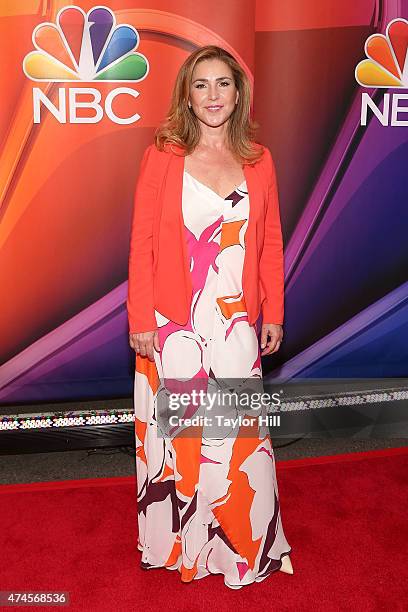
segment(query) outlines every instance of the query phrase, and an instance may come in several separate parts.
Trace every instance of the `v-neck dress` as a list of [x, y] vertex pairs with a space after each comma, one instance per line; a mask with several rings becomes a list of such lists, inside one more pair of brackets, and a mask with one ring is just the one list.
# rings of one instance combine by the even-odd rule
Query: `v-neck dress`
[[[260, 322], [249, 325], [242, 288], [242, 274], [245, 251], [244, 239], [249, 217], [249, 197], [245, 180], [224, 198], [184, 170], [182, 197], [182, 210], [193, 288], [188, 324], [179, 325], [156, 311], [160, 351], [154, 351], [155, 362], [137, 354], [134, 390], [138, 529], [138, 548], [141, 552], [141, 567], [145, 569], [162, 568], [178, 570], [182, 581], [187, 582], [221, 572], [228, 587], [237, 588], [262, 580], [282, 566], [282, 556], [292, 551], [283, 531], [272, 442], [267, 427], [238, 425], [216, 429], [202, 425], [165, 427], [161, 400], [177, 389], [197, 388], [207, 390], [226, 380], [263, 382], [259, 341]], [[187, 418], [207, 414], [202, 406], [188, 404], [180, 414]]]

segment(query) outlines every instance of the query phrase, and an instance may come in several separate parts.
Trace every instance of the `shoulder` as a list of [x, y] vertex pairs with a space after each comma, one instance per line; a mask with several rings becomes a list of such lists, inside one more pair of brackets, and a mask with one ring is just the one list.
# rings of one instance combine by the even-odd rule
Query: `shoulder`
[[156, 147], [155, 143], [150, 143], [145, 149], [142, 156], [141, 163], [141, 168], [144, 169], [147, 167], [153, 168], [158, 166], [162, 162], [163, 162], [167, 155], [165, 151], [161, 151]]
[[270, 183], [270, 182], [275, 180], [275, 166], [272, 154], [270, 149], [266, 146], [260, 143], [254, 142], [253, 146], [261, 151], [261, 155], [255, 163], [255, 166], [261, 174], [266, 182]]
[[273, 160], [271, 151], [268, 147], [256, 141], [252, 141], [251, 144], [253, 149], [259, 151], [261, 156], [256, 160], [255, 165], [260, 166], [269, 170], [273, 164]]
[[159, 157], [162, 152], [158, 150], [155, 144], [156, 143], [150, 143], [146, 148], [144, 152], [143, 157], [146, 158]]
[[155, 143], [151, 143], [145, 150], [143, 157], [150, 159], [154, 159], [155, 162], [165, 161], [170, 156], [175, 154], [178, 155], [183, 155], [185, 150], [181, 147], [173, 143], [165, 143], [162, 150], [158, 149]]
[[260, 145], [260, 147], [262, 151], [262, 156], [259, 161], [266, 166], [270, 168], [273, 163], [273, 160], [271, 151], [268, 147], [264, 145]]

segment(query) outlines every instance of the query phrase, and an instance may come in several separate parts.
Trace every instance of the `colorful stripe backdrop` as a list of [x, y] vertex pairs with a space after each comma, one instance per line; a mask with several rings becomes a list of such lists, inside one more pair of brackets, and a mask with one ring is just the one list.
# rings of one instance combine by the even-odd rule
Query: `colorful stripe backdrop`
[[[107, 0], [102, 4], [112, 12], [120, 30], [99, 65], [101, 69], [128, 51], [133, 35], [138, 42], [132, 57], [112, 72], [98, 73], [96, 65], [77, 64], [85, 24], [79, 11], [66, 12], [61, 22], [72, 52], [61, 46], [56, 23], [58, 13], [72, 3], [56, 0], [3, 0], [0, 6], [1, 99], [0, 116], [0, 403], [6, 403], [128, 396], [132, 394], [134, 357], [128, 345], [126, 308], [128, 247], [134, 190], [140, 158], [166, 112], [175, 76], [182, 61], [198, 46], [217, 43], [234, 53], [244, 66], [253, 84], [253, 115], [261, 124], [259, 139], [272, 150], [277, 168], [285, 246], [286, 285], [285, 300], [285, 340], [279, 353], [265, 361], [265, 371], [287, 378], [407, 377], [408, 349], [408, 224], [407, 125], [382, 125], [371, 112], [366, 126], [360, 123], [362, 96], [366, 91], [381, 109], [385, 97], [406, 91], [403, 86], [391, 88], [362, 87], [356, 80], [355, 67], [364, 59], [366, 38], [377, 32], [384, 34], [391, 19], [408, 19], [408, 2], [364, 0], [342, 3], [332, 0], [237, 0], [196, 2], [184, 0]], [[108, 12], [95, 13], [88, 44], [95, 60], [110, 28]], [[96, 110], [78, 107], [75, 116], [92, 122], [72, 122], [73, 87], [78, 89], [77, 100], [92, 102], [95, 89], [100, 95], [103, 117], [92, 123]], [[66, 103], [65, 124], [42, 105], [39, 122], [34, 122], [33, 95], [44, 96], [56, 106]], [[406, 57], [408, 35], [403, 22], [397, 38], [400, 57]], [[99, 3], [80, 0], [73, 4], [85, 14]], [[138, 115], [139, 120], [123, 124], [111, 118]], [[62, 61], [68, 63], [68, 81], [61, 80]], [[91, 80], [83, 81], [78, 75], [89, 74]]]

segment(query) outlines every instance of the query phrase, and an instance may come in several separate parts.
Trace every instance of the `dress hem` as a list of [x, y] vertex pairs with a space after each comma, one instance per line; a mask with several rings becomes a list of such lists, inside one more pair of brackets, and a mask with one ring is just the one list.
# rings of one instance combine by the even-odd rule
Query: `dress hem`
[[[242, 584], [236, 585], [229, 583], [225, 580], [225, 574], [221, 571], [216, 572], [207, 570], [206, 566], [198, 566], [208, 572], [198, 577], [196, 573], [192, 578], [185, 580], [181, 580], [182, 583], [189, 584], [196, 580], [200, 580], [212, 575], [222, 574], [224, 577], [224, 585], [231, 589], [236, 590], [254, 583], [257, 582], [261, 582], [275, 572], [280, 570], [283, 563], [281, 558], [294, 552], [292, 547], [287, 551], [281, 553], [280, 558], [276, 559], [271, 558], [271, 560], [280, 561], [280, 566], [269, 570], [265, 575], [257, 576], [250, 582]], [[152, 565], [146, 567], [141, 564], [140, 566], [142, 570], [159, 569], [166, 569], [171, 571], [178, 570], [180, 573], [180, 565], [178, 561], [177, 563], [171, 566], [150, 564]], [[138, 542], [137, 547], [139, 551], [143, 552], [143, 549]], [[146, 563], [150, 563], [147, 560]]]

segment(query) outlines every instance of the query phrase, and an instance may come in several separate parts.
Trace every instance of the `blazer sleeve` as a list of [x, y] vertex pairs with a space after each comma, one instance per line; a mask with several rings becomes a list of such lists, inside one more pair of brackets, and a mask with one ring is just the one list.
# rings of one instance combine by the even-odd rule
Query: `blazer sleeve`
[[283, 324], [284, 316], [284, 265], [283, 244], [277, 183], [275, 167], [270, 150], [265, 146], [265, 157], [268, 179], [268, 196], [266, 206], [264, 244], [260, 259], [259, 278], [264, 292], [265, 298], [262, 304], [262, 313], [263, 323]]
[[127, 307], [129, 327], [129, 333], [136, 333], [156, 330], [157, 326], [154, 310], [153, 271], [153, 231], [154, 211], [157, 197], [158, 179], [152, 155], [154, 145], [149, 145], [145, 151], [141, 160], [135, 192], [131, 229], [128, 269], [128, 284]]

